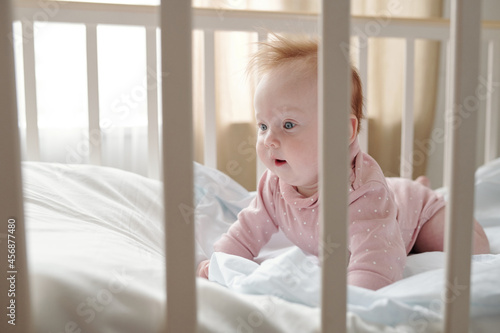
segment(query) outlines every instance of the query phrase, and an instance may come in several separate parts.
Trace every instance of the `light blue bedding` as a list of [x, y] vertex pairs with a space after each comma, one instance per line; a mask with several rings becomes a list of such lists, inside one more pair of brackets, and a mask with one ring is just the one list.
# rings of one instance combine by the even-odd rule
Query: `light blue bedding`
[[[416, 255], [408, 261], [407, 277], [395, 283], [376, 291], [369, 290], [353, 286], [348, 286], [348, 310], [356, 314], [366, 321], [393, 326], [410, 322], [420, 325], [441, 320], [444, 297], [442, 293], [445, 289], [444, 268], [436, 268], [412, 275], [408, 271], [419, 262], [427, 262], [429, 266], [444, 265], [444, 253], [433, 252]], [[226, 286], [232, 290], [243, 293], [271, 295], [280, 297], [288, 301], [316, 307], [320, 304], [320, 288], [321, 270], [314, 259], [305, 255], [300, 249], [294, 247], [275, 258], [267, 260], [260, 265], [246, 259], [222, 253], [214, 253], [210, 266], [210, 280]], [[500, 274], [500, 255], [473, 255], [471, 289], [471, 318], [487, 317], [500, 318], [500, 285], [498, 281]], [[445, 286], [452, 289], [454, 295], [465, 292], [465, 287], [451, 281]]]

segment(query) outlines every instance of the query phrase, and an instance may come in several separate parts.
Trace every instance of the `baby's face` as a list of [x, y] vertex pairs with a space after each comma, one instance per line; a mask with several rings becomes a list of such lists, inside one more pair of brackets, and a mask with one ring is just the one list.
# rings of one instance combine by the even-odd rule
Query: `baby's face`
[[271, 71], [263, 77], [257, 88], [254, 101], [258, 131], [256, 148], [259, 157], [266, 166], [288, 184], [296, 186], [298, 191], [308, 197], [317, 191], [318, 181], [318, 125], [317, 102], [317, 79], [315, 75], [304, 75], [297, 74], [297, 70], [291, 64], [282, 68]]

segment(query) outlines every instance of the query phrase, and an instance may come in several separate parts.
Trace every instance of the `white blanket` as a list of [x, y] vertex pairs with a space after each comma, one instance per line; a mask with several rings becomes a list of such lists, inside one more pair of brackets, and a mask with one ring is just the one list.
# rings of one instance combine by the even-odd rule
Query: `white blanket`
[[[110, 168], [37, 163], [25, 163], [23, 167], [26, 221], [28, 229], [28, 251], [36, 332], [78, 331], [75, 327], [85, 332], [157, 332], [163, 317], [164, 291], [164, 267], [162, 213], [162, 187], [160, 183], [134, 174]], [[290, 244], [278, 234], [258, 259], [263, 265], [220, 265], [221, 276], [227, 276], [223, 266], [237, 272], [242, 268], [246, 274], [239, 278], [238, 293], [214, 283], [198, 278], [199, 332], [319, 332], [318, 283], [305, 286], [305, 271], [310, 282], [317, 278], [317, 266], [297, 249], [286, 247]], [[348, 327], [354, 332], [421, 332], [424, 324], [426, 333], [439, 330], [436, 298], [442, 288], [442, 256], [416, 257], [408, 273], [411, 277], [376, 292], [349, 287]], [[212, 256], [214, 242], [236, 218], [237, 212], [248, 204], [253, 195], [218, 171], [195, 165], [195, 199], [193, 204], [196, 227], [196, 261]], [[498, 281], [498, 259], [494, 256], [482, 258], [491, 262], [476, 262], [473, 280], [473, 315], [486, 315], [483, 320], [474, 322], [473, 328], [489, 328], [500, 323], [490, 318], [492, 313], [499, 317], [498, 291], [492, 281]], [[500, 232], [493, 225], [488, 230], [495, 230], [496, 234], [489, 232], [490, 240], [500, 244]], [[213, 265], [234, 260], [218, 256]]]
[[[410, 257], [405, 272], [405, 278], [395, 283], [376, 291], [369, 290], [352, 286], [348, 286], [348, 309], [365, 320], [392, 326], [422, 319], [433, 322], [441, 319], [442, 295], [444, 288], [444, 253], [434, 252], [415, 255]], [[275, 258], [267, 260], [260, 265], [243, 258], [222, 253], [214, 253], [210, 266], [210, 279], [235, 291], [243, 293], [273, 295], [278, 296], [288, 301], [315, 307], [320, 305], [320, 289], [321, 270], [314, 259], [305, 255], [300, 249], [294, 247]], [[471, 314], [473, 318], [486, 317], [500, 318], [500, 287], [497, 280], [500, 275], [500, 255], [473, 255]], [[464, 287], [452, 282], [446, 286], [457, 293], [463, 292]]]

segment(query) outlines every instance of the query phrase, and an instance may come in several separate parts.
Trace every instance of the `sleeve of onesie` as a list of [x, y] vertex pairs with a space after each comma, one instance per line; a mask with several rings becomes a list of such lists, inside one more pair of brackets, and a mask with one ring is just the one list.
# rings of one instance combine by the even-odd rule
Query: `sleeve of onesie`
[[227, 233], [223, 234], [219, 240], [214, 245], [214, 251], [237, 255], [252, 260], [257, 257], [262, 247], [268, 242], [272, 235], [278, 231], [278, 227], [274, 220], [271, 216], [275, 216], [273, 201], [273, 196], [276, 189], [276, 183], [270, 181], [271, 177], [270, 172], [266, 171], [259, 183], [257, 195], [248, 207], [242, 210], [238, 215], [238, 220], [232, 224]]
[[349, 244], [350, 256], [348, 268], [348, 284], [375, 290], [401, 279], [406, 259], [406, 249], [399, 228], [397, 220], [397, 208], [392, 196], [385, 183], [373, 181], [363, 185], [355, 191], [356, 196], [349, 206]]

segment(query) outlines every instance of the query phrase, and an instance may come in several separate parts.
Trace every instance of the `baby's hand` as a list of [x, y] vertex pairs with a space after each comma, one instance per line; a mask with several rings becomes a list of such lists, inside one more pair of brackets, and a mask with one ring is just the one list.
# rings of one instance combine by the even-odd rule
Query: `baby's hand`
[[210, 260], [205, 260], [199, 263], [197, 270], [197, 276], [202, 277], [206, 279], [208, 279], [209, 268]]

